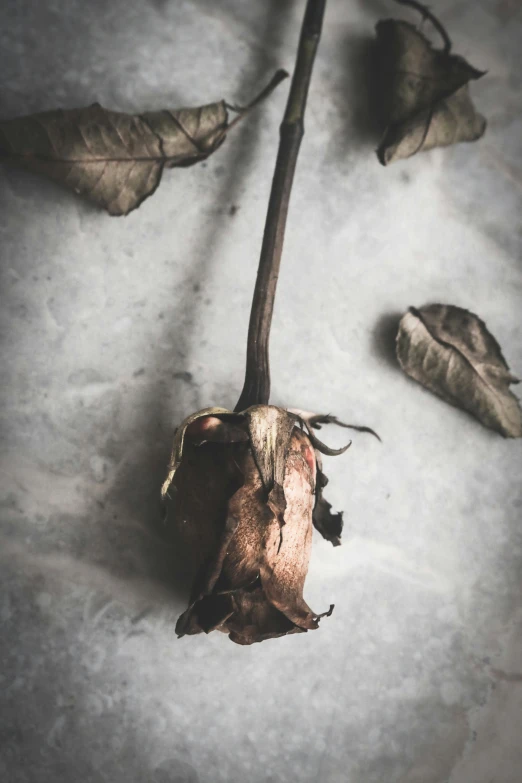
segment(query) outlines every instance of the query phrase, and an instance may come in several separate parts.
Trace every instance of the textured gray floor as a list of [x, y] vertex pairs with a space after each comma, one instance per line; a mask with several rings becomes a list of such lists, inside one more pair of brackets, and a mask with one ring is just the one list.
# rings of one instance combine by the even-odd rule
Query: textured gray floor
[[[329, 0], [290, 215], [273, 332], [273, 401], [367, 423], [382, 433], [383, 444], [361, 435], [344, 457], [327, 460], [331, 503], [347, 513], [344, 546], [336, 550], [316, 536], [305, 596], [316, 612], [337, 605], [318, 631], [240, 649], [221, 634], [176, 641], [173, 626], [188, 597], [183, 572], [157, 533], [158, 495], [174, 426], [187, 413], [209, 404], [234, 406], [242, 382], [246, 327], [286, 84], [204, 165], [167, 173], [157, 193], [128, 219], [111, 219], [52, 184], [14, 170], [1, 171], [2, 377], [0, 667], [0, 779], [9, 783], [295, 783], [518, 783], [522, 766], [522, 627], [521, 442], [505, 441], [430, 395], [401, 374], [393, 360], [390, 338], [394, 317], [408, 306], [441, 300], [479, 312], [498, 339], [514, 372], [522, 373], [521, 151], [522, 12], [516, 0], [433, 3], [454, 37], [455, 49], [490, 74], [472, 87], [477, 104], [490, 121], [486, 137], [476, 144], [430, 153], [383, 170], [373, 153], [377, 138], [365, 92], [368, 43], [376, 20], [395, 10], [389, 2]], [[1, 8], [0, 118], [96, 101], [122, 111], [196, 105], [220, 98], [246, 103], [277, 66], [292, 68], [303, 2], [86, 0], [4, 1]]]

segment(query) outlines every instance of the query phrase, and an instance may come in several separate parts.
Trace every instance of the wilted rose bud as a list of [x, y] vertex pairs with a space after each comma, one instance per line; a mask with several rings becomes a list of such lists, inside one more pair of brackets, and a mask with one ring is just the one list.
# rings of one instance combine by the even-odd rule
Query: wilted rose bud
[[255, 405], [238, 414], [219, 408], [204, 409], [188, 417], [177, 430], [167, 478], [161, 494], [171, 500], [169, 516], [198, 570], [188, 609], [179, 618], [176, 629], [179, 636], [219, 630], [229, 633], [230, 639], [238, 644], [248, 644], [283, 635], [316, 629], [322, 616], [331, 614], [333, 606], [321, 614], [313, 612], [302, 597], [310, 555], [313, 525], [335, 545], [340, 544], [342, 514], [331, 514], [329, 505], [321, 495], [327, 480], [321, 469], [319, 451], [332, 455], [344, 452], [348, 446], [338, 450], [328, 449], [311, 432], [322, 423], [337, 422], [333, 417], [311, 415], [267, 405]]

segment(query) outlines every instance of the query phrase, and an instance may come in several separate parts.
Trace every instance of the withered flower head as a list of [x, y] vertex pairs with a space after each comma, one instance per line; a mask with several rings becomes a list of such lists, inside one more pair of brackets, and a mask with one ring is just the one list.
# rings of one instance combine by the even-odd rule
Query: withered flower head
[[336, 450], [327, 448], [312, 432], [323, 423], [341, 423], [329, 416], [317, 416], [270, 405], [255, 405], [238, 414], [221, 408], [209, 408], [190, 415], [177, 430], [167, 477], [162, 488], [162, 496], [169, 499], [169, 520], [174, 524], [194, 563], [199, 566], [188, 609], [179, 618], [176, 629], [179, 636], [220, 630], [228, 633], [232, 641], [243, 644], [318, 628], [320, 617], [331, 614], [333, 606], [321, 614], [314, 612], [303, 599], [303, 591], [310, 555], [313, 525], [335, 545], [339, 545], [342, 528], [342, 513], [332, 514], [321, 492], [327, 481], [321, 469], [320, 452], [332, 455], [343, 453], [349, 446]]

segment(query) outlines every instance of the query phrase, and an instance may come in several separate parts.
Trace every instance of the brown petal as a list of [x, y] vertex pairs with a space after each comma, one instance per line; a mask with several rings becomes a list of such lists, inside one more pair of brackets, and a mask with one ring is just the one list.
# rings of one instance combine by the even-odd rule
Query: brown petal
[[281, 530], [276, 521], [271, 522], [265, 548], [265, 554], [260, 567], [261, 582], [268, 600], [290, 620], [301, 628], [314, 629], [318, 627], [318, 617], [305, 602], [302, 595], [311, 552], [312, 530], [312, 510], [315, 499], [313, 493], [313, 480], [308, 466], [301, 453], [299, 441], [295, 437], [287, 457], [284, 485], [284, 494], [286, 502], [284, 513], [284, 526]]
[[242, 415], [234, 413], [223, 408], [215, 407], [200, 410], [192, 414], [185, 419], [178, 428], [175, 433], [173, 445], [166, 478], [161, 489], [161, 496], [164, 500], [177, 470], [182, 460], [186, 431], [195, 422], [200, 419], [207, 419], [211, 417], [230, 422], [235, 423], [241, 422], [243, 419]]
[[279, 525], [267, 503], [265, 487], [250, 449], [245, 448], [239, 466], [244, 478], [244, 483], [229, 500], [227, 515], [237, 521], [237, 528], [233, 539], [228, 547], [218, 587], [219, 590], [235, 590], [252, 584], [258, 578], [271, 525], [276, 526], [279, 532]]
[[[274, 514], [264, 502], [260, 480], [250, 468], [245, 473], [245, 483], [232, 499], [229, 505], [241, 519], [230, 548], [223, 570], [225, 580], [223, 584], [230, 587], [251, 578], [255, 573], [259, 573], [263, 590], [267, 600], [294, 624], [303, 629], [317, 628], [319, 616], [313, 612], [303, 599], [302, 594], [310, 556], [312, 529], [311, 518], [313, 502], [314, 475], [308, 463], [310, 445], [302, 432], [295, 431], [292, 437], [285, 465], [285, 473], [283, 486], [285, 507]], [[282, 512], [284, 522], [282, 529], [278, 517]], [[246, 563], [250, 564], [250, 570], [246, 570]], [[237, 631], [237, 616], [235, 627]]]
[[[199, 620], [200, 611], [215, 618], [221, 610], [221, 595], [230, 594], [252, 586], [259, 578], [259, 571], [265, 545], [266, 531], [274, 516], [266, 504], [266, 491], [251, 452], [247, 446], [235, 446], [234, 451], [234, 460], [243, 476], [243, 483], [229, 499], [223, 514], [224, 523], [214, 514], [213, 529], [218, 531], [212, 550], [196, 581], [189, 607], [179, 620], [176, 628], [178, 635], [206, 631], [205, 620]], [[203, 474], [199, 474], [193, 478], [202, 496], [205, 490]], [[223, 463], [230, 460], [230, 446], [224, 446]], [[176, 483], [185, 463], [185, 457], [176, 475]], [[202, 520], [202, 530], [208, 531], [208, 520]], [[203, 452], [211, 448], [209, 444], [199, 449]], [[241, 623], [240, 618], [236, 618], [236, 629]], [[183, 486], [180, 478], [180, 493]], [[189, 500], [194, 503], [194, 497]]]
[[192, 442], [198, 445], [208, 442], [225, 443], [248, 442], [249, 436], [246, 424], [241, 428], [241, 421], [236, 424], [229, 421], [224, 421], [215, 416], [207, 416], [199, 418], [191, 423], [187, 428], [186, 435]]
[[176, 634], [180, 638], [186, 635], [196, 635], [202, 632], [209, 633], [215, 630], [220, 630], [225, 621], [235, 612], [235, 605], [231, 596], [227, 594], [223, 595], [212, 594], [200, 598], [195, 605], [191, 604], [187, 610], [178, 618], [175, 629]]
[[247, 448], [242, 444], [205, 443], [202, 447], [187, 440], [183, 449], [183, 458], [176, 470], [173, 481], [166, 500], [166, 523], [173, 533], [179, 547], [182, 551], [187, 564], [194, 575], [202, 570], [204, 564], [215, 558], [224, 531], [228, 513], [228, 501], [244, 480], [236, 460], [241, 460], [241, 450]]
[[259, 585], [251, 590], [240, 590], [232, 596], [234, 611], [226, 622], [226, 628], [229, 632], [230, 639], [236, 643], [246, 645], [286, 635], [305, 632], [306, 630], [295, 625], [283, 614], [268, 602], [262, 587]]

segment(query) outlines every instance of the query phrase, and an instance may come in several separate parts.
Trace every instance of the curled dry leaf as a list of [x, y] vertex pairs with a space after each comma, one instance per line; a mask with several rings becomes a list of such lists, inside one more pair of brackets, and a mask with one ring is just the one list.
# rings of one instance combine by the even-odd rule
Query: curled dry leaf
[[232, 122], [228, 123], [228, 107], [224, 100], [200, 107], [157, 111], [134, 115], [108, 110], [96, 103], [88, 107], [70, 110], [55, 110], [0, 122], [0, 160], [21, 165], [34, 172], [45, 175], [89, 199], [115, 216], [126, 215], [140, 205], [159, 186], [164, 168], [186, 167], [205, 159], [221, 145], [229, 129], [288, 75], [285, 71], [278, 71], [263, 92], [245, 109], [234, 109], [239, 113]]
[[517, 398], [509, 389], [510, 385], [520, 382], [510, 372], [499, 345], [478, 316], [464, 309], [450, 305], [435, 304], [418, 309], [412, 308], [401, 318], [397, 339], [397, 355], [402, 368], [407, 374], [454, 406], [464, 409], [476, 417], [483, 424], [507, 437], [522, 437], [522, 412]]
[[432, 21], [443, 37], [445, 44], [443, 49], [434, 49], [426, 37], [411, 24], [401, 20], [389, 19], [378, 22], [376, 27], [380, 83], [382, 90], [382, 114], [387, 127], [376, 154], [383, 165], [409, 157], [420, 151], [478, 139], [485, 133], [486, 119], [476, 112], [469, 94], [469, 81], [479, 79], [484, 73], [474, 68], [461, 57], [450, 53], [451, 43], [442, 25], [421, 4], [404, 0], [396, 0], [405, 5], [411, 5]]
[[321, 614], [315, 613], [304, 600], [303, 591], [310, 555], [313, 524], [333, 544], [341, 543], [342, 515], [330, 513], [331, 506], [321, 496], [327, 481], [321, 469], [319, 451], [332, 452], [310, 436], [310, 424], [300, 414], [269, 405], [255, 405], [240, 413], [234, 413], [221, 408], [204, 409], [187, 418], [177, 430], [167, 477], [162, 488], [162, 496], [169, 499], [168, 517], [197, 571], [188, 609], [179, 618], [176, 629], [179, 636], [219, 630], [228, 633], [233, 642], [246, 644], [318, 628], [320, 617], [331, 614], [333, 606]]

